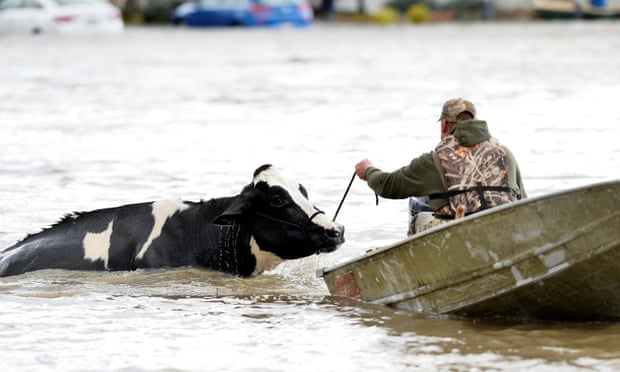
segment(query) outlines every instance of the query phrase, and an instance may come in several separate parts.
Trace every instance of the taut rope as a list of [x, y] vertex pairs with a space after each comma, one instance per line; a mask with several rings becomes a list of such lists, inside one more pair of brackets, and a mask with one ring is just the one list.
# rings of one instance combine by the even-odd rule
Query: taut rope
[[[341, 200], [336, 211], [332, 221], [336, 222], [335, 221], [338, 214], [349, 191], [354, 180], [356, 176], [356, 172], [354, 172], [347, 187]], [[376, 204], [377, 206], [379, 201], [378, 196], [375, 192], [375, 196]]]
[[356, 172], [354, 172], [347, 187], [343, 196], [338, 206], [334, 216], [333, 219], [333, 221], [335, 221], [338, 214], [349, 191], [354, 180], [356, 175]]

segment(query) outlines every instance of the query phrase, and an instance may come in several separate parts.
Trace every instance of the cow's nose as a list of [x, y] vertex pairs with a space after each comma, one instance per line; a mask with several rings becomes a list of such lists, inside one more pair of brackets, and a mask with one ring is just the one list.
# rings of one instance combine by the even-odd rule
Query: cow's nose
[[326, 233], [329, 238], [336, 239], [342, 237], [344, 234], [344, 226], [336, 226], [335, 228], [327, 230]]

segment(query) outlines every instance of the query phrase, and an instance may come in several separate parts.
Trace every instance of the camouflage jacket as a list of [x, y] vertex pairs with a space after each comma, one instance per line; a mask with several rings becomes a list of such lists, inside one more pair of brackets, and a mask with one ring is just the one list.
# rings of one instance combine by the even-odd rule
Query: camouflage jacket
[[[382, 197], [392, 199], [400, 199], [415, 196], [426, 196], [434, 194], [441, 194], [447, 191], [444, 187], [440, 173], [433, 159], [434, 152], [430, 152], [413, 159], [409, 164], [391, 172], [385, 172], [375, 167], [370, 167], [365, 174], [369, 187]], [[486, 122], [479, 120], [470, 120], [457, 124], [451, 134], [462, 146], [473, 146], [491, 138]], [[502, 146], [506, 156], [508, 184], [515, 192], [516, 199], [526, 198], [526, 195], [519, 167], [515, 158], [508, 148]], [[431, 208], [436, 211], [449, 204], [449, 198], [445, 197], [431, 200]]]
[[446, 216], [455, 216], [458, 206], [462, 207], [465, 214], [469, 214], [510, 202], [516, 198], [516, 193], [510, 186], [508, 180], [508, 169], [506, 153], [502, 145], [493, 137], [472, 146], [463, 146], [453, 134], [444, 138], [436, 148], [433, 157], [436, 166], [439, 171], [446, 193], [429, 195], [430, 199], [449, 198], [449, 204], [434, 213]]

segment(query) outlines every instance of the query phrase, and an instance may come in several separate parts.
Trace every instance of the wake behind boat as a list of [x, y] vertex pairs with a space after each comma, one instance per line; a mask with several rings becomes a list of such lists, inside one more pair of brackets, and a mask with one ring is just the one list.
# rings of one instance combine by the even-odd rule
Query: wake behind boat
[[477, 317], [494, 317], [562, 321], [620, 320], [620, 187], [620, 179], [527, 199], [494, 208], [427, 230], [393, 245], [375, 250], [364, 256], [336, 266], [319, 270], [332, 294], [432, 315], [453, 314]]

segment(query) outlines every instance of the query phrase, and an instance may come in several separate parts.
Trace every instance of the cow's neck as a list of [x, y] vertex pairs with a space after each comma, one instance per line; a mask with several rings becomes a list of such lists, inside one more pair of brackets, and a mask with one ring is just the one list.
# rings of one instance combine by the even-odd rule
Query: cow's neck
[[[284, 260], [273, 253], [262, 249], [251, 234], [253, 221], [245, 221], [237, 224], [225, 225], [213, 225], [207, 230], [216, 234], [206, 233], [206, 242], [208, 253], [199, 255], [207, 259], [202, 263], [209, 268], [244, 277], [258, 275], [265, 271], [272, 270]], [[223, 212], [235, 197], [212, 199], [207, 202], [209, 214], [203, 218], [210, 222], [215, 216]]]
[[267, 270], [271, 270], [284, 261], [283, 259], [271, 252], [262, 250], [260, 248], [253, 236], [252, 236], [249, 243], [251, 252], [254, 256], [256, 260], [256, 266], [252, 274], [253, 275], [258, 275]]
[[247, 243], [239, 239], [242, 228], [242, 225], [238, 224], [231, 225], [218, 225], [217, 228], [218, 234], [215, 254], [213, 257], [212, 268], [221, 271], [230, 273], [234, 275], [244, 275], [243, 270], [240, 270], [242, 257], [239, 257], [239, 250], [247, 247]]
[[273, 253], [261, 249], [254, 237], [249, 235], [244, 225], [240, 224], [218, 226], [218, 237], [215, 254], [212, 260], [211, 268], [221, 271], [230, 273], [234, 275], [249, 276], [259, 275], [266, 271], [272, 270], [284, 260]]

